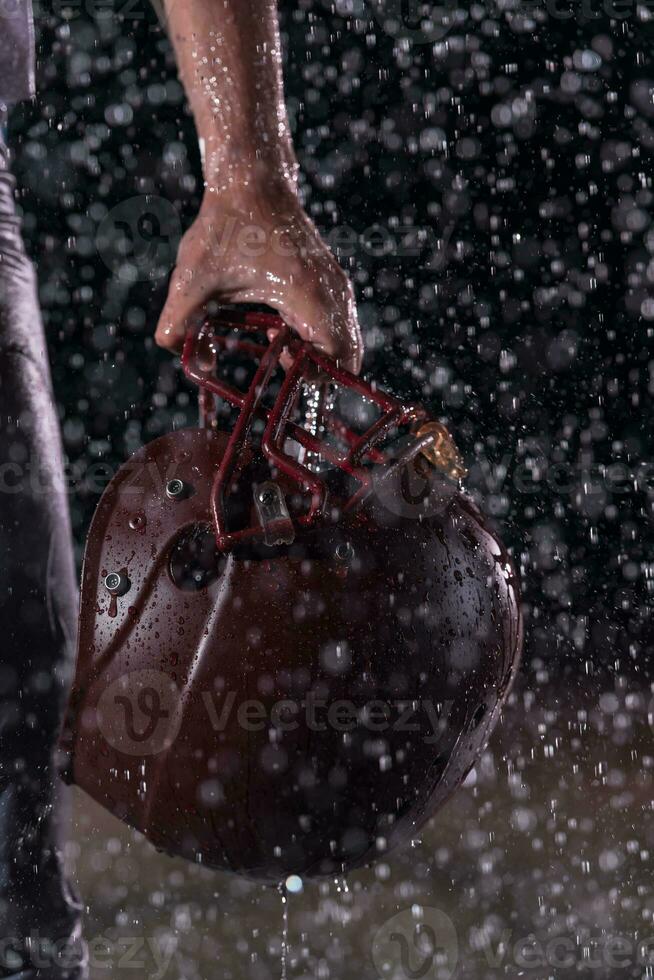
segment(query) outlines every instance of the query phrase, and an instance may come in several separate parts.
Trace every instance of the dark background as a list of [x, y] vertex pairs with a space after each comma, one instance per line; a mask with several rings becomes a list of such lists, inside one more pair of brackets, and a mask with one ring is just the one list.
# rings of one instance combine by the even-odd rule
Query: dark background
[[[472, 472], [469, 485], [501, 527], [522, 566], [527, 618], [526, 676], [530, 684], [553, 683], [561, 696], [633, 682], [646, 691], [653, 675], [649, 604], [654, 586], [651, 404], [654, 318], [654, 230], [651, 223], [654, 132], [653, 10], [634, 4], [517, 5], [501, 13], [494, 7], [450, 8], [435, 40], [422, 33], [403, 4], [342, 0], [338, 3], [297, 1], [282, 4], [288, 98], [307, 208], [326, 234], [345, 224], [361, 238], [341, 259], [354, 276], [367, 343], [365, 370], [399, 393], [422, 399], [451, 424]], [[71, 475], [73, 523], [79, 552], [104, 479], [141, 443], [194, 418], [194, 397], [181, 380], [175, 360], [154, 348], [152, 338], [180, 230], [193, 221], [202, 193], [199, 153], [168, 40], [146, 2], [78, 3], [38, 9], [39, 98], [15, 111], [10, 126], [28, 247], [38, 261], [41, 295]], [[149, 239], [148, 213], [163, 210], [155, 236], [158, 261], [138, 266], [134, 283], [124, 269], [141, 237]], [[407, 254], [406, 229], [421, 229], [423, 244]]]
[[[458, 978], [644, 977], [654, 964], [652, 665], [651, 591], [653, 582], [652, 335], [654, 328], [654, 238], [651, 183], [654, 118], [651, 7], [610, 0], [457, 8], [441, 11], [438, 38], [426, 38], [399, 0], [339, 0], [335, 5], [301, 0], [283, 5], [288, 97], [307, 206], [326, 235], [346, 225], [361, 237], [353, 254], [340, 256], [354, 277], [367, 344], [366, 371], [400, 394], [421, 398], [450, 423], [471, 470], [469, 485], [512, 546], [523, 573], [527, 632], [524, 666], [501, 725], [469, 780], [412, 845], [343, 882], [308, 883], [290, 902], [288, 978], [377, 980], [374, 936], [412, 908], [445, 911], [459, 934]], [[80, 4], [38, 12], [39, 98], [15, 112], [10, 125], [28, 248], [35, 255], [71, 478], [71, 502], [78, 554], [104, 482], [129, 453], [166, 430], [193, 422], [196, 402], [171, 357], [151, 342], [180, 231], [194, 219], [202, 190], [198, 150], [168, 41], [144, 0], [124, 18], [125, 0], [101, 14]], [[173, 980], [271, 980], [281, 975], [281, 899], [275, 892], [164, 857], [80, 793], [66, 860], [87, 905], [86, 937], [109, 942], [117, 977], [124, 937], [171, 942], [176, 952]], [[520, 957], [517, 944], [526, 938], [542, 944], [562, 938], [573, 948], [572, 967]], [[399, 227], [421, 229], [426, 239], [417, 254], [408, 254]], [[629, 945], [618, 965], [601, 946], [617, 937]], [[104, 958], [92, 979], [108, 976]]]

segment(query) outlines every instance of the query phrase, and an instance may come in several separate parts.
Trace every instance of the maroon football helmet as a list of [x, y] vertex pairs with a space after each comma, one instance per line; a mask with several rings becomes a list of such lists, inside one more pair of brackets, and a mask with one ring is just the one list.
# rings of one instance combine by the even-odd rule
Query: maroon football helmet
[[[276, 316], [225, 311], [186, 342], [183, 358], [184, 373], [200, 388], [201, 425], [159, 438], [135, 454], [110, 483], [93, 518], [84, 563], [76, 675], [62, 741], [68, 777], [114, 814], [140, 830], [161, 850], [262, 881], [277, 882], [288, 875], [340, 874], [412, 836], [460, 784], [479, 756], [510, 689], [522, 648], [518, 584], [510, 557], [458, 484], [464, 469], [445, 427], [342, 369], [300, 339]], [[284, 349], [292, 356], [286, 376], [278, 369]], [[237, 388], [221, 377], [228, 360]]]

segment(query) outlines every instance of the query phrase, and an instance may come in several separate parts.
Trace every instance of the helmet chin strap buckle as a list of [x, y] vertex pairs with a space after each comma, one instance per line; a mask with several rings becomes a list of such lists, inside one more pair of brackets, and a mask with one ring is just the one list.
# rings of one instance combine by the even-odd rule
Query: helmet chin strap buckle
[[267, 546], [290, 545], [295, 541], [295, 529], [282, 491], [278, 484], [272, 481], [268, 481], [254, 486], [254, 503], [259, 522], [263, 530], [264, 541]]

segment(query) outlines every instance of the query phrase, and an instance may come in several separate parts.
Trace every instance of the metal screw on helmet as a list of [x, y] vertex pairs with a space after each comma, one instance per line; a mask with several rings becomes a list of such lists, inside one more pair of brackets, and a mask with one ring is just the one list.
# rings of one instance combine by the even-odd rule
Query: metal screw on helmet
[[342, 541], [335, 547], [335, 556], [337, 560], [344, 563], [352, 560], [354, 556], [354, 549], [352, 545], [349, 541]]
[[265, 506], [271, 506], [277, 501], [278, 497], [275, 489], [269, 485], [260, 490], [259, 495], [259, 502]]
[[166, 494], [169, 499], [176, 500], [183, 499], [187, 493], [187, 485], [180, 479], [176, 478], [169, 481], [166, 486]]
[[129, 589], [131, 584], [127, 576], [123, 573], [115, 572], [111, 572], [105, 577], [104, 582], [105, 589], [113, 596], [123, 596]]
[[270, 546], [292, 543], [295, 537], [295, 531], [282, 490], [279, 485], [272, 481], [253, 487], [253, 494], [255, 506], [260, 524], [263, 530], [263, 535], [265, 543]]

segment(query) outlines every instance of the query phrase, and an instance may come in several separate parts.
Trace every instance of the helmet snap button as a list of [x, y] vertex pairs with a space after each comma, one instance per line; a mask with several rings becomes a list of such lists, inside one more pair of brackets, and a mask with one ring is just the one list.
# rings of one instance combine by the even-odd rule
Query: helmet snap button
[[169, 481], [166, 485], [166, 494], [169, 499], [176, 500], [183, 499], [187, 493], [187, 485], [180, 479], [176, 478]]
[[118, 572], [111, 572], [105, 577], [104, 582], [105, 589], [113, 596], [123, 596], [129, 589], [131, 584], [126, 574]]
[[335, 556], [337, 560], [344, 563], [352, 560], [354, 556], [354, 549], [352, 545], [349, 541], [342, 541], [335, 547]]

